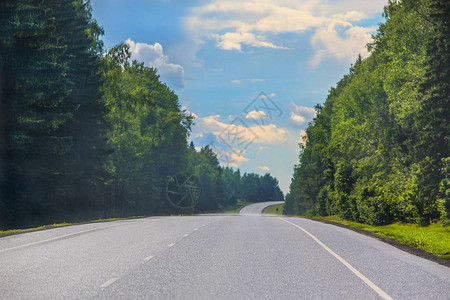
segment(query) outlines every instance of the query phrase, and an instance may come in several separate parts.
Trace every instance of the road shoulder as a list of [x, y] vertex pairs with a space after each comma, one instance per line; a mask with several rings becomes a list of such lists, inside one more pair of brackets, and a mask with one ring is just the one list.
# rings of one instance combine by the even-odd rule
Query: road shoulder
[[398, 241], [381, 236], [369, 231], [343, 224], [327, 220], [318, 219], [314, 218], [310, 218], [302, 217], [303, 218], [318, 222], [324, 223], [344, 228], [348, 229], [367, 236], [377, 239], [393, 246], [399, 249], [409, 253], [445, 266], [450, 268], [450, 260], [439, 257], [433, 254], [417, 248], [416, 247], [400, 243]]

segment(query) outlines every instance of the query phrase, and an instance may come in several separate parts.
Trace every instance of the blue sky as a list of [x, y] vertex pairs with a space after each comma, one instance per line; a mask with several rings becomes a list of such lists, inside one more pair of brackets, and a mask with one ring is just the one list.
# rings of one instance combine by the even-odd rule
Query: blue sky
[[364, 47], [371, 39], [379, 23], [383, 22], [382, 12], [387, 0], [262, 0], [258, 1], [246, 0], [91, 0], [94, 16], [105, 30], [104, 43], [107, 48], [126, 41], [130, 46], [133, 58], [157, 69], [162, 81], [175, 91], [183, 107], [196, 116], [191, 138], [198, 147], [212, 145], [223, 165], [238, 167], [244, 172], [269, 173], [278, 178], [282, 190], [287, 193], [294, 166], [298, 161], [299, 143], [308, 123], [315, 115], [314, 106], [325, 101], [328, 91], [345, 74], [359, 53], [366, 58], [368, 54]]

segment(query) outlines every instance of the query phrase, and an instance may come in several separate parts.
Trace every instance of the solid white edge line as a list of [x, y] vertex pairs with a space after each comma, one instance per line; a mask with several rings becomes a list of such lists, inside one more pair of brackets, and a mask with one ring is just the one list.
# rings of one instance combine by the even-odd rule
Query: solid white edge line
[[144, 259], [146, 261], [147, 261], [151, 260], [154, 256], [149, 256]]
[[380, 288], [361, 273], [351, 265], [345, 260], [329, 248], [316, 237], [310, 233], [300, 226], [285, 219], [281, 218], [278, 218], [298, 228], [304, 232], [308, 235], [317, 243], [321, 246], [328, 252], [332, 255], [348, 268], [351, 271], [363, 281], [368, 285], [379, 295], [384, 299], [388, 300], [392, 300], [394, 299], [390, 296]]
[[123, 224], [114, 224], [116, 225], [107, 226], [96, 228], [91, 229], [74, 233], [64, 235], [53, 238], [48, 239], [26, 244], [0, 250], [0, 253], [21, 248], [40, 244], [66, 238], [68, 237], [75, 236], [90, 232], [97, 231], [103, 229], [114, 227], [118, 226]]
[[101, 288], [105, 288], [109, 286], [113, 283], [119, 279], [117, 278], [111, 278], [111, 279], [107, 281], [100, 286]]

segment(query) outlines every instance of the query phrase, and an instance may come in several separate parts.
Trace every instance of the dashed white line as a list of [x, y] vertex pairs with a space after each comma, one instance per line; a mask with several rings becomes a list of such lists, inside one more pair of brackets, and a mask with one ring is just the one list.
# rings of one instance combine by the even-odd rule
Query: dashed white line
[[171, 247], [175, 245], [175, 243], [172, 243], [167, 246], [170, 247]]
[[316, 237], [298, 225], [287, 220], [280, 218], [282, 220], [298, 228], [304, 232], [308, 235], [317, 243], [337, 259], [343, 264], [358, 277], [368, 285], [378, 294], [384, 299], [388, 300], [392, 300], [392, 297], [391, 297], [385, 292], [380, 288], [361, 273], [351, 265], [345, 260], [329, 248]]
[[199, 228], [195, 228], [194, 231], [197, 231], [198, 229]]
[[109, 286], [117, 280], [119, 279], [117, 278], [111, 278], [111, 279], [107, 281], [100, 286], [101, 288], [105, 288]]
[[184, 234], [183, 237], [186, 237], [190, 234]]
[[206, 225], [207, 224], [202, 224], [202, 227], [205, 227]]
[[149, 256], [144, 259], [146, 261], [147, 261], [151, 260], [154, 256]]

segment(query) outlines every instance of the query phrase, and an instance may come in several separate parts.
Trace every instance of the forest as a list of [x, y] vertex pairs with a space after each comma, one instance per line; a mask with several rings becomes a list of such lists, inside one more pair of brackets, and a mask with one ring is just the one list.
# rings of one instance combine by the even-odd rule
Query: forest
[[202, 191], [194, 212], [214, 212], [239, 200], [250, 202], [284, 200], [276, 179], [268, 174], [262, 176], [254, 173], [241, 174], [239, 170], [220, 166], [216, 155], [208, 145], [197, 152], [189, 139], [190, 131], [195, 122], [193, 116], [181, 108], [177, 95], [165, 84], [160, 81], [157, 70], [130, 59], [129, 47], [124, 43], [106, 50], [101, 39], [103, 30], [93, 17], [89, 1], [79, 0], [4, 0], [0, 4], [0, 230], [27, 227], [60, 222], [76, 222], [103, 218], [183, 213], [167, 201], [165, 193], [169, 178], [181, 172], [189, 172], [200, 178]]
[[337, 215], [344, 219], [376, 225], [400, 222], [426, 225], [439, 220], [445, 225], [450, 225], [450, 130], [448, 120], [450, 113], [450, 2], [442, 0], [405, 0], [389, 2], [384, 11], [385, 22], [380, 24], [372, 43], [367, 45], [371, 55], [365, 59], [358, 58], [349, 71], [329, 92], [325, 102], [316, 106], [317, 116], [309, 125], [300, 150], [299, 161], [296, 166], [284, 209], [285, 214], [317, 216]]

